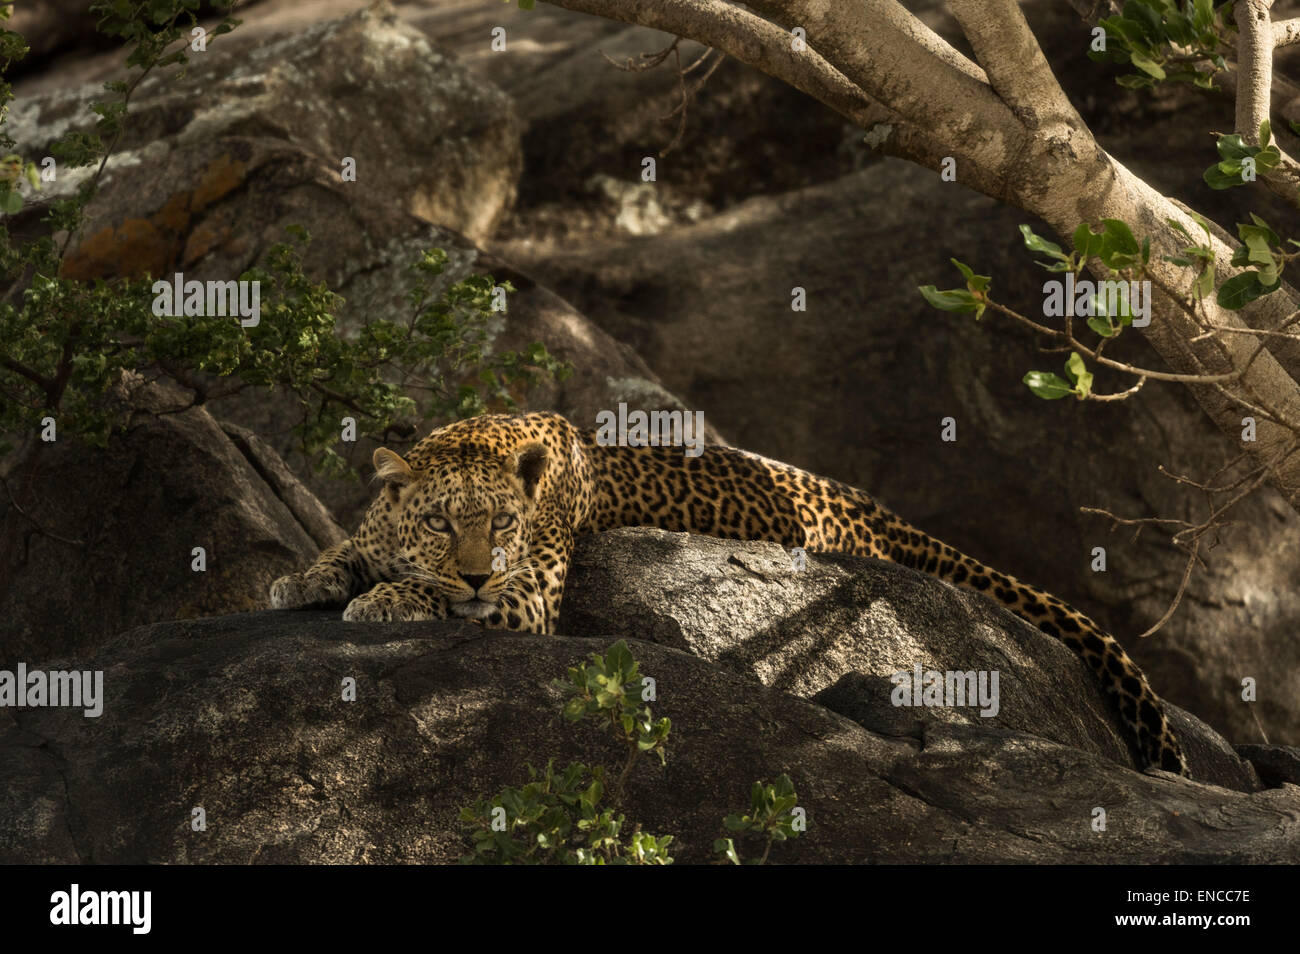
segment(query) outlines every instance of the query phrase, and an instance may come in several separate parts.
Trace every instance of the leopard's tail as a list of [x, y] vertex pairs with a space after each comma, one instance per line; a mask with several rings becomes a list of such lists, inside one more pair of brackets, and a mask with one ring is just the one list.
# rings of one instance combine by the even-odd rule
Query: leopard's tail
[[1031, 625], [1063, 642], [1090, 667], [1113, 700], [1133, 736], [1146, 763], [1183, 776], [1190, 776], [1184, 752], [1169, 723], [1165, 705], [1151, 687], [1144, 673], [1116, 640], [1090, 618], [1051, 595], [986, 566], [959, 551], [915, 530], [891, 514], [896, 523], [886, 529], [889, 559], [991, 597]]

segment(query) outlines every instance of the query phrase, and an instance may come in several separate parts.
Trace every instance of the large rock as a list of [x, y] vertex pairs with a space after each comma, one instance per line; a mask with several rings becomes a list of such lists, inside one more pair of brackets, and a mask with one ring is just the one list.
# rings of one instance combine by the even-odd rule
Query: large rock
[[[146, 78], [133, 96], [126, 134], [104, 173], [108, 183], [123, 179], [150, 190], [160, 201], [147, 223], [123, 225], [108, 207], [92, 206], [81, 255], [93, 255], [96, 245], [124, 245], [139, 232], [175, 230], [206, 207], [204, 189], [183, 198], [177, 184], [199, 187], [197, 180], [178, 178], [166, 162], [169, 154], [198, 144], [212, 160], [223, 154], [216, 144], [225, 139], [271, 139], [288, 143], [316, 158], [337, 180], [347, 156], [355, 160], [355, 180], [346, 184], [358, 203], [396, 204], [420, 219], [482, 239], [512, 202], [521, 165], [520, 128], [509, 100], [490, 84], [478, 79], [397, 16], [388, 4], [376, 4], [340, 20], [327, 21], [264, 43], [232, 45], [217, 40], [206, 53], [191, 53], [191, 65], [181, 77], [167, 72]], [[90, 124], [89, 103], [105, 96], [101, 88], [89, 85], [21, 101], [10, 116], [8, 133], [38, 156], [59, 134]], [[207, 245], [224, 238], [250, 242], [245, 222], [208, 223]], [[72, 189], [89, 170], [61, 174], [53, 192]], [[206, 190], [221, 190], [240, 170], [214, 172]]]
[[[658, 686], [654, 710], [674, 723], [665, 768], [650, 759], [635, 768], [623, 808], [649, 831], [676, 835], [672, 853], [681, 862], [707, 861], [723, 816], [744, 806], [752, 781], [789, 773], [809, 821], [806, 834], [773, 850], [776, 863], [880, 862], [1293, 863], [1300, 857], [1300, 787], [1240, 790], [1126, 768], [1095, 686], [1053, 641], [1005, 624], [1010, 618], [950, 593], [944, 585], [874, 561], [820, 561], [798, 578], [772, 565], [780, 554], [743, 544], [718, 544], [733, 549], [737, 578], [724, 586], [721, 574], [663, 597], [695, 601], [681, 619], [699, 619], [707, 599], [734, 629], [726, 645], [695, 644], [711, 656], [632, 638], [631, 650]], [[269, 612], [157, 624], [132, 631], [62, 667], [104, 671], [104, 710], [96, 719], [65, 709], [0, 709], [0, 862], [172, 863], [451, 862], [468, 848], [457, 819], [460, 807], [525, 779], [524, 762], [613, 761], [619, 754], [600, 728], [564, 721], [558, 679], [570, 667], [624, 634], [684, 645], [661, 602], [658, 617], [592, 638], [543, 637], [487, 631], [465, 622], [350, 624], [327, 612]], [[924, 658], [970, 665], [993, 658], [1008, 675], [1004, 719], [964, 719], [934, 712], [886, 718], [871, 661], [835, 655], [869, 648], [858, 620], [893, 620], [873, 648], [901, 639], [889, 659], [905, 663], [912, 646], [929, 646]], [[720, 549], [692, 553], [650, 531], [592, 541], [588, 551], [631, 562], [651, 579], [658, 560], [685, 555], [689, 566], [727, 564]], [[838, 672], [862, 672], [869, 717], [840, 715], [825, 702], [765, 686], [745, 670], [756, 660], [763, 678], [806, 692]], [[807, 645], [774, 645], [784, 621], [802, 615], [822, 637], [841, 621], [851, 633], [826, 649], [829, 664], [799, 654]], [[1208, 750], [1224, 746], [1208, 729], [1187, 718], [1180, 725], [1201, 771], [1212, 771]], [[595, 597], [579, 582], [574, 608], [590, 615]], [[340, 701], [343, 679], [356, 679], [357, 701]], [[763, 595], [751, 601], [740, 577], [753, 578]], [[1092, 830], [1098, 807], [1106, 809], [1106, 831]], [[197, 808], [203, 808], [206, 831], [191, 828]], [[1068, 709], [1047, 687], [1079, 704]]]
[[[1037, 351], [1032, 335], [990, 313], [982, 322], [929, 309], [915, 289], [921, 284], [956, 285], [950, 254], [993, 276], [994, 296], [1025, 314], [1041, 313], [1043, 272], [1031, 264], [1016, 227], [1024, 216], [924, 170], [891, 160], [831, 183], [774, 198], [758, 197], [699, 224], [668, 233], [539, 256], [528, 267], [614, 337], [635, 347], [661, 379], [741, 446], [863, 488], [920, 528], [1075, 605], [1122, 638], [1161, 618], [1182, 577], [1185, 558], [1162, 533], [1110, 533], [1107, 519], [1079, 512], [1082, 504], [1127, 517], [1158, 516], [1191, 519], [1202, 512], [1200, 497], [1156, 471], [1158, 466], [1205, 480], [1237, 453], [1181, 386], [1150, 384], [1130, 401], [1082, 404], [1038, 401], [1020, 382], [1027, 369], [1057, 369], [1062, 357]], [[1160, 635], [1129, 647], [1164, 695], [1215, 724], [1237, 742], [1260, 741], [1256, 715], [1273, 741], [1300, 742], [1300, 645], [1293, 637], [1300, 620], [1300, 518], [1267, 488], [1242, 504], [1196, 574], [1177, 614]], [[1158, 368], [1160, 359], [1129, 334], [1110, 355]], [[1098, 370], [1098, 392], [1122, 390], [1132, 381]], [[1243, 677], [1260, 683], [1254, 712], [1240, 698]], [[791, 288], [806, 289], [807, 312], [791, 311]], [[957, 420], [957, 442], [941, 441], [941, 419]], [[1106, 573], [1090, 569], [1097, 545], [1108, 550]], [[925, 232], [934, 221], [944, 223], [940, 238]]]
[[[346, 538], [336, 523], [256, 435], [221, 425], [201, 406], [183, 410], [187, 397], [179, 391], [136, 381], [124, 386], [125, 428], [102, 451], [67, 439], [41, 446], [32, 459], [4, 476], [14, 499], [0, 494], [0, 638], [6, 668], [18, 662], [35, 663], [58, 654], [86, 654], [106, 638], [142, 623], [262, 608], [270, 581], [311, 561], [321, 549]], [[194, 570], [195, 547], [203, 547], [206, 569]]]
[[[737, 674], [821, 703], [874, 731], [913, 738], [922, 745], [937, 725], [979, 726], [980, 731], [1029, 733], [1135, 767], [1141, 765], [1113, 706], [1088, 668], [1070, 650], [989, 600], [895, 564], [846, 555], [804, 555], [802, 564], [775, 543], [735, 541], [648, 529], [623, 529], [580, 539], [570, 572], [559, 630], [577, 636], [624, 632], [683, 650]], [[1000, 701], [995, 713], [985, 717], [977, 708], [897, 708], [891, 704], [892, 674], [920, 671], [999, 672]], [[1195, 779], [1246, 791], [1259, 787], [1255, 774], [1212, 729], [1183, 712], [1173, 715]]]

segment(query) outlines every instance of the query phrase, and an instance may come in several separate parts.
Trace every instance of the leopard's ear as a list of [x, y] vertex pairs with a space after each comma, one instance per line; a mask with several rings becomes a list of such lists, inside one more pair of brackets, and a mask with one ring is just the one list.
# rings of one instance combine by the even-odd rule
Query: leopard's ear
[[387, 448], [380, 447], [373, 453], [372, 462], [376, 472], [376, 477], [384, 481], [386, 490], [396, 499], [399, 488], [412, 482], [416, 475], [404, 458]]
[[526, 494], [530, 498], [534, 498], [540, 481], [548, 461], [548, 455], [545, 447], [540, 443], [534, 442], [524, 445], [516, 454], [514, 462], [514, 473], [523, 483]]

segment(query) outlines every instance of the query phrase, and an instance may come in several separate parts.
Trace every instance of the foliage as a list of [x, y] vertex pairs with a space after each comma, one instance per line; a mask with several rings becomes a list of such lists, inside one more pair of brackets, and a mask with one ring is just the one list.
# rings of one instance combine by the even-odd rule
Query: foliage
[[[643, 753], [655, 753], [663, 765], [671, 724], [667, 717], [655, 720], [649, 707], [643, 704], [650, 692], [625, 641], [619, 641], [602, 653], [590, 653], [590, 661], [568, 669], [568, 680], [555, 682], [568, 693], [562, 712], [569, 722], [592, 719], [605, 727], [624, 752], [623, 764], [615, 781], [609, 785], [611, 773], [605, 766], [573, 763], [558, 771], [552, 758], [541, 771], [526, 763], [528, 781], [519, 788], [510, 787], [460, 810], [473, 849], [459, 860], [464, 864], [671, 864], [672, 835], [654, 836], [635, 826], [628, 833], [626, 816], [618, 811], [631, 770]], [[774, 784], [754, 783], [749, 813], [728, 815], [723, 824], [735, 834], [765, 838], [765, 849], [756, 863], [765, 863], [774, 843], [798, 836], [803, 827], [793, 819], [797, 797], [790, 779], [783, 773]], [[741, 862], [732, 838], [723, 838], [714, 843], [722, 861]]]
[[626, 749], [625, 767], [615, 790], [616, 797], [621, 795], [623, 783], [638, 757], [644, 752], [654, 752], [659, 758], [662, 765], [665, 761], [665, 744], [672, 723], [666, 718], [654, 722], [650, 707], [642, 705], [643, 684], [638, 671], [638, 665], [624, 641], [619, 640], [603, 657], [592, 653], [591, 663], [568, 669], [570, 697], [563, 710], [566, 720], [577, 722], [589, 716], [608, 722], [610, 730]]
[[[1019, 226], [1027, 249], [1044, 257], [1036, 262], [1049, 272], [1079, 276], [1091, 260], [1100, 262], [1104, 281], [1124, 282], [1150, 280], [1151, 238], [1138, 242], [1129, 225], [1117, 219], [1103, 219], [1097, 232], [1087, 223], [1080, 224], [1072, 235], [1074, 250], [1067, 253], [1059, 245], [1034, 233], [1029, 225]], [[1251, 213], [1251, 222], [1236, 225], [1242, 245], [1235, 250], [1230, 264], [1246, 269], [1220, 284], [1216, 297], [1217, 305], [1233, 311], [1281, 288], [1281, 274], [1286, 264], [1300, 255], [1300, 251], [1289, 250], [1264, 219]], [[1215, 290], [1215, 271], [1210, 222], [1195, 213], [1188, 213], [1204, 234], [1204, 240], [1194, 236], [1183, 223], [1170, 218], [1166, 224], [1188, 242], [1178, 254], [1164, 256], [1164, 260], [1193, 272], [1186, 291], [1189, 308]], [[956, 259], [951, 259], [966, 281], [965, 287], [940, 290], [930, 284], [918, 289], [929, 304], [942, 311], [973, 313], [977, 319], [990, 307], [1013, 314], [989, 295], [992, 281]], [[1037, 397], [1051, 401], [1070, 395], [1082, 400], [1092, 395], [1093, 374], [1088, 370], [1084, 355], [1075, 349], [1065, 363], [1065, 377], [1038, 369], [1024, 374], [1023, 382]], [[1084, 324], [1101, 339], [1088, 352], [1098, 358], [1105, 344], [1134, 323], [1129, 304], [1122, 296], [1113, 315], [1107, 297], [1092, 293]], [[1300, 249], [1300, 242], [1288, 239], [1285, 244]], [[1073, 342], [1073, 331], [1064, 333]]]
[[[6, 219], [0, 218], [0, 449], [1, 454], [13, 449], [2, 436], [33, 435], [47, 416], [55, 419], [60, 437], [73, 436], [100, 447], [108, 441], [117, 417], [104, 395], [127, 371], [169, 377], [190, 389], [196, 404], [248, 388], [280, 389], [295, 396], [302, 411], [296, 430], [304, 452], [327, 471], [352, 475], [335, 449], [345, 416], [353, 417], [358, 435], [414, 431], [413, 420], [475, 415], [492, 406], [515, 408], [514, 393], [547, 374], [563, 378], [569, 371], [537, 342], [522, 351], [492, 351], [488, 340], [509, 283], [498, 286], [490, 276], [472, 276], [450, 283], [443, 276], [448, 258], [440, 249], [427, 250], [413, 265], [408, 314], [400, 320], [369, 318], [353, 336], [341, 335], [334, 318], [343, 299], [303, 273], [301, 251], [310, 239], [302, 229], [290, 228], [292, 241], [272, 246], [263, 263], [239, 276], [240, 281], [261, 283], [260, 322], [247, 328], [231, 316], [155, 314], [151, 276], [88, 281], [66, 276], [62, 261], [93, 197], [105, 162], [123, 134], [132, 93], [148, 73], [184, 63], [200, 0], [99, 0], [92, 6], [101, 31], [124, 42], [132, 79], [105, 85], [112, 97], [93, 104], [94, 130], [68, 132], [49, 149], [61, 173], [97, 165], [71, 193], [44, 203], [37, 236], [16, 240]], [[0, 211], [12, 218], [41, 187], [41, 166], [16, 150], [0, 160]], [[6, 69], [27, 51], [18, 34], [0, 30], [0, 64]], [[3, 132], [12, 90], [0, 81], [0, 150], [17, 146]], [[228, 17], [206, 35], [209, 39], [227, 33], [240, 22]]]
[[[797, 837], [802, 831], [796, 811], [797, 797], [791, 780], [783, 772], [774, 783], [755, 782], [751, 790], [751, 803], [749, 812], [742, 814], [729, 814], [724, 821], [725, 828], [739, 836], [755, 836], [764, 840], [763, 855], [748, 863], [764, 865], [774, 844]], [[725, 861], [738, 865], [743, 864], [733, 838], [726, 837], [715, 840], [714, 849]]]
[[641, 704], [643, 681], [626, 642], [621, 640], [603, 653], [591, 653], [590, 662], [568, 669], [568, 697], [562, 712], [567, 720], [576, 722], [590, 717], [605, 725], [625, 750], [624, 766], [612, 788], [606, 788], [607, 769], [574, 762], [557, 774], [551, 760], [541, 774], [528, 764], [529, 782], [520, 788], [507, 788], [491, 799], [482, 799], [461, 811], [461, 820], [469, 826], [474, 852], [461, 858], [462, 863], [671, 864], [667, 850], [673, 836], [656, 837], [642, 832], [638, 824], [623, 842], [620, 838], [626, 824], [625, 815], [616, 812], [629, 774], [642, 752], [655, 752], [663, 763], [671, 722], [666, 718], [655, 721], [649, 707]]
[[1072, 394], [1081, 399], [1086, 397], [1091, 391], [1093, 375], [1086, 370], [1082, 357], [1076, 352], [1072, 352], [1065, 365], [1066, 374], [1069, 380], [1064, 380], [1051, 372], [1031, 371], [1024, 376], [1023, 381], [1036, 396], [1048, 400], [1060, 398]]
[[612, 807], [600, 807], [605, 792], [603, 767], [572, 763], [557, 773], [552, 759], [541, 774], [530, 764], [526, 766], [530, 781], [519, 788], [507, 788], [491, 800], [479, 800], [473, 807], [462, 809], [461, 820], [471, 826], [472, 853], [461, 858], [464, 864], [562, 863], [567, 864], [672, 864], [672, 859], [667, 852], [673, 836], [656, 837], [635, 828], [624, 842], [621, 837], [627, 820]]
[[1255, 180], [1256, 176], [1269, 172], [1276, 168], [1282, 161], [1281, 152], [1272, 141], [1270, 121], [1266, 119], [1261, 123], [1259, 131], [1260, 146], [1247, 145], [1240, 134], [1218, 135], [1217, 148], [1221, 158], [1219, 162], [1209, 167], [1203, 174], [1204, 181], [1212, 188], [1218, 190], [1243, 186]]
[[1206, 89], [1213, 88], [1214, 74], [1227, 68], [1222, 53], [1227, 32], [1236, 28], [1232, 16], [1233, 2], [1221, 3], [1216, 7], [1213, 0], [1184, 0], [1181, 6], [1173, 0], [1126, 0], [1119, 15], [1101, 19], [1098, 25], [1105, 30], [1105, 50], [1090, 49], [1089, 56], [1098, 61], [1118, 63], [1133, 67], [1137, 71], [1116, 78], [1119, 85], [1133, 89], [1151, 87], [1163, 82], [1189, 82]]

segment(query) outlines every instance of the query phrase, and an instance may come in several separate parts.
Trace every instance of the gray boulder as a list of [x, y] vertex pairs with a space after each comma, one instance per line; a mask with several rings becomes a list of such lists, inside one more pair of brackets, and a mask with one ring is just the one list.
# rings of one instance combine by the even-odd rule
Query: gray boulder
[[1285, 783], [1293, 785], [1300, 785], [1300, 748], [1289, 746], [1248, 744], [1235, 746], [1237, 753], [1244, 759], [1249, 760], [1256, 769], [1261, 780], [1266, 784], [1272, 786], [1280, 786]]
[[[136, 380], [125, 381], [118, 396], [125, 430], [100, 450], [68, 439], [40, 446], [31, 459], [11, 461], [5, 481], [13, 497], [0, 494], [0, 637], [6, 667], [21, 661], [31, 664], [54, 656], [87, 653], [107, 638], [142, 623], [262, 608], [270, 581], [309, 563], [321, 550], [345, 538], [344, 532], [259, 438], [241, 429], [223, 427], [202, 407], [185, 408], [188, 396], [178, 390]], [[202, 547], [205, 570], [195, 571], [195, 547]]]
[[[315, 157], [339, 180], [345, 157], [355, 159], [355, 180], [345, 183], [358, 202], [397, 205], [421, 220], [460, 231], [473, 239], [486, 237], [513, 200], [522, 160], [519, 124], [509, 100], [492, 85], [474, 78], [453, 58], [399, 18], [389, 4], [375, 4], [341, 19], [324, 21], [258, 44], [213, 42], [209, 51], [192, 53], [188, 70], [178, 77], [173, 69], [145, 78], [132, 98], [130, 120], [120, 147], [105, 171], [106, 182], [151, 183], [168, 153], [229, 138], [270, 139], [289, 143]], [[22, 100], [10, 116], [8, 133], [37, 154], [69, 128], [85, 128], [94, 120], [88, 104], [105, 96], [101, 87], [91, 84]], [[221, 190], [239, 170], [212, 175], [209, 182], [170, 178], [150, 185], [156, 193], [186, 185], [200, 190], [188, 206], [174, 201], [168, 213], [174, 219], [196, 211], [207, 191]], [[91, 245], [102, 228], [116, 226], [111, 206], [102, 213], [94, 206], [85, 229]], [[58, 176], [53, 193], [72, 189], [89, 171], [78, 170]]]
[[[1231, 786], [1207, 780], [1213, 772], [1233, 773], [1220, 739], [1190, 718], [1180, 724], [1202, 782], [1130, 769], [1099, 694], [1063, 648], [935, 581], [875, 561], [815, 561], [797, 577], [777, 549], [620, 531], [585, 543], [566, 620], [606, 628], [599, 636], [546, 638], [484, 630], [464, 621], [356, 625], [327, 612], [268, 612], [155, 624], [128, 632], [65, 667], [104, 671], [105, 710], [96, 720], [66, 709], [0, 709], [0, 862], [263, 863], [452, 862], [467, 849], [457, 812], [475, 799], [526, 781], [524, 762], [613, 762], [619, 754], [600, 728], [561, 717], [564, 670], [625, 635], [644, 673], [656, 679], [655, 713], [673, 719], [666, 768], [645, 760], [633, 772], [623, 808], [648, 831], [676, 836], [671, 852], [679, 862], [708, 862], [724, 815], [744, 807], [752, 782], [789, 773], [809, 820], [806, 834], [773, 850], [777, 863], [1205, 863], [1293, 863], [1300, 858], [1300, 786], [1262, 790], [1238, 773]], [[887, 719], [877, 675], [921, 649], [937, 662], [996, 662], [1008, 673], [1003, 715], [993, 721], [934, 711]], [[668, 579], [654, 569], [672, 563], [708, 573], [692, 591], [684, 580], [653, 598], [655, 617], [621, 618], [629, 594], [615, 588], [607, 624], [598, 623], [593, 560], [599, 556], [645, 576], [648, 592]], [[790, 645], [785, 619], [802, 615], [817, 644]], [[887, 663], [847, 655], [867, 649], [869, 619]], [[820, 685], [839, 688], [845, 699], [800, 696]], [[357, 701], [342, 702], [343, 679], [356, 679]], [[860, 693], [836, 673], [864, 675]], [[846, 717], [854, 696], [877, 695]], [[710, 611], [717, 643], [701, 635]], [[1105, 830], [1094, 830], [1097, 808], [1105, 810]]]
[[[892, 563], [845, 555], [804, 555], [802, 563], [775, 543], [735, 541], [648, 529], [623, 529], [581, 539], [570, 571], [559, 629], [574, 636], [625, 633], [677, 648], [760, 683], [816, 701], [879, 733], [911, 737], [924, 746], [931, 732], [960, 724], [978, 733], [1028, 733], [1133, 767], [1140, 765], [1114, 707], [1084, 663], [1067, 648], [985, 598]], [[891, 675], [920, 671], [999, 672], [997, 710], [985, 716], [973, 702], [964, 707], [897, 707], [891, 704]], [[1260, 787], [1254, 772], [1216, 732], [1185, 712], [1173, 715], [1194, 779], [1246, 791]]]

